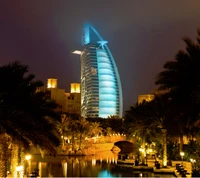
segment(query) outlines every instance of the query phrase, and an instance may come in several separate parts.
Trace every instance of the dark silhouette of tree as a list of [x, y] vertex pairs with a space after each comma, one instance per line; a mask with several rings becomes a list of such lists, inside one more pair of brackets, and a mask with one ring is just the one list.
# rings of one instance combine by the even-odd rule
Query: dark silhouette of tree
[[[154, 121], [153, 123], [148, 112], [149, 108], [148, 107], [148, 103], [145, 101], [141, 102], [143, 103], [137, 103], [130, 107], [130, 110], [126, 111], [125, 116], [124, 124], [125, 126], [125, 132], [128, 138], [133, 137], [135, 137], [136, 141], [139, 141], [143, 149], [145, 149], [145, 143], [147, 142], [151, 143], [153, 140], [155, 143], [155, 139], [157, 134], [157, 125], [155, 125]], [[144, 156], [142, 153], [142, 162], [144, 165], [145, 161]]]
[[43, 86], [42, 82], [38, 81], [34, 81], [35, 76], [31, 74], [28, 74], [28, 66], [24, 65], [19, 62], [14, 62], [7, 65], [0, 66], [0, 130], [0, 177], [6, 177], [7, 167], [7, 161], [6, 152], [8, 148], [8, 140], [20, 147], [27, 149], [32, 145], [48, 151], [55, 155], [56, 152], [55, 147], [59, 145], [60, 141], [54, 128], [53, 121], [57, 116], [57, 113], [53, 110], [57, 108], [57, 104], [50, 100], [46, 97], [45, 93], [41, 92], [36, 92], [37, 88]]
[[180, 151], [182, 151], [183, 138], [183, 134], [184, 130], [191, 130], [191, 126], [195, 125], [195, 124], [199, 119], [200, 104], [199, 100], [200, 92], [200, 69], [199, 71], [200, 65], [200, 31], [198, 30], [197, 42], [196, 43], [187, 37], [183, 38], [186, 45], [185, 51], [180, 51], [175, 55], [175, 60], [166, 62], [164, 66], [164, 70], [158, 74], [157, 78], [155, 82], [160, 92], [166, 91], [164, 94], [171, 98], [171, 109], [172, 117], [178, 121], [179, 125], [179, 131], [181, 140], [180, 147]]
[[162, 135], [163, 160], [163, 166], [167, 166], [167, 138], [168, 132], [172, 135], [174, 131], [171, 127], [171, 125], [177, 125], [174, 119], [170, 117], [170, 106], [170, 101], [168, 97], [161, 95], [155, 95], [154, 99], [148, 102], [144, 101], [142, 103], [138, 103], [131, 107], [130, 111], [126, 111], [125, 120], [126, 130], [130, 136], [130, 133], [135, 135], [135, 136], [139, 135], [142, 138], [143, 142], [148, 140], [146, 139], [149, 138], [152, 142], [152, 139], [159, 141]]

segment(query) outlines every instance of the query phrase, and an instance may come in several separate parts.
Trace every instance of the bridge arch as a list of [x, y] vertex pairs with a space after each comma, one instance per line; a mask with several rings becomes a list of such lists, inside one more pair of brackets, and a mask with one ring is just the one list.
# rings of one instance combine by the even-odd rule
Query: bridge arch
[[130, 155], [134, 154], [135, 155], [138, 149], [138, 147], [133, 143], [129, 141], [124, 140], [122, 141], [118, 141], [113, 144], [121, 149], [122, 150], [118, 153], [121, 154], [132, 154]]

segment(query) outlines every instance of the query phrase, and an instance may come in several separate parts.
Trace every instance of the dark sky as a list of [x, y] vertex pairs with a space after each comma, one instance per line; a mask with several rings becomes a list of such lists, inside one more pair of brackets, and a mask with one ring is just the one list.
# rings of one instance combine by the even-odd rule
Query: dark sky
[[108, 45], [115, 59], [120, 74], [123, 89], [124, 105], [124, 111], [126, 110], [137, 101], [137, 96], [140, 94], [150, 93], [155, 87], [154, 83], [157, 73], [162, 70], [163, 63], [168, 60], [173, 60], [175, 55], [179, 49], [184, 49], [184, 44], [181, 37], [188, 36], [195, 40], [197, 28], [200, 28], [200, 0], [169, 0], [165, 1], [159, 0], [53, 0], [55, 1], [47, 0], [0, 0], [0, 65], [17, 60], [30, 67], [30, 72], [35, 74], [37, 78], [41, 80], [46, 84], [47, 78], [53, 77], [58, 78], [58, 83], [59, 87], [69, 91], [70, 83], [75, 82], [80, 82], [80, 59], [69, 52], [74, 49], [81, 49], [81, 35], [84, 22], [90, 22], [97, 30], [105, 40], [108, 40]]

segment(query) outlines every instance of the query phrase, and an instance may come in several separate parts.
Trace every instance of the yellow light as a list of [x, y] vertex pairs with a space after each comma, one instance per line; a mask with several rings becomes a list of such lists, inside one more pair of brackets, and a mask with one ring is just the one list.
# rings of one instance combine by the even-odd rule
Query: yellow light
[[185, 153], [184, 152], [180, 152], [180, 155], [183, 157]]
[[57, 79], [51, 78], [50, 77], [47, 81], [47, 88], [57, 88]]
[[163, 166], [167, 166], [167, 161], [165, 159], [163, 162]]
[[80, 84], [78, 83], [71, 83], [71, 93], [80, 93]]
[[94, 158], [92, 158], [92, 166], [96, 165], [96, 159]]
[[26, 160], [30, 160], [31, 159], [31, 155], [26, 155], [25, 158]]
[[17, 170], [18, 172], [23, 170], [23, 166], [17, 166], [16, 168], [16, 172]]
[[144, 152], [144, 149], [143, 148], [139, 148], [140, 153], [141, 152]]

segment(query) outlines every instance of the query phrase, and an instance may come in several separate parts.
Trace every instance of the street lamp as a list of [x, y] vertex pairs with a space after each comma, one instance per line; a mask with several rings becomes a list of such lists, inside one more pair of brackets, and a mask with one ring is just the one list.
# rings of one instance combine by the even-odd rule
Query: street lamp
[[26, 171], [27, 177], [29, 175], [30, 167], [31, 161], [30, 163], [31, 157], [31, 155], [26, 155], [25, 158], [26, 159], [28, 163]]
[[180, 152], [180, 155], [182, 159], [182, 166], [183, 164], [183, 156], [186, 154], [184, 152]]
[[141, 147], [142, 148], [139, 148], [140, 153], [141, 151], [142, 160], [142, 164], [145, 164], [145, 158], [146, 154], [145, 153], [145, 149]]
[[196, 160], [191, 158], [190, 160], [192, 165], [192, 169], [196, 169], [195, 162], [196, 164]]

